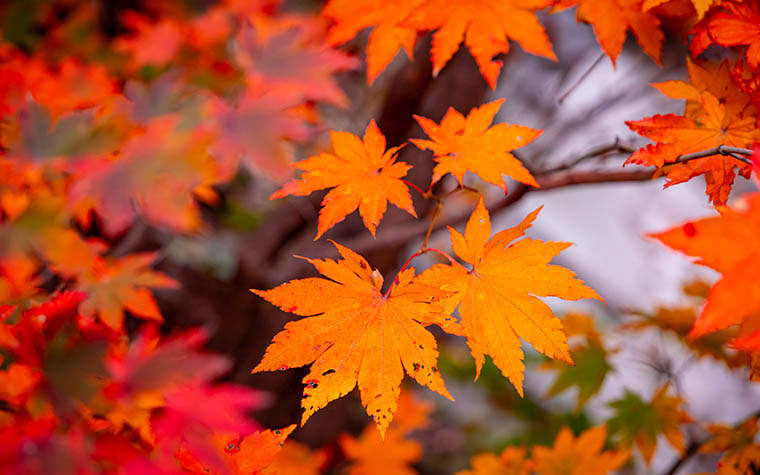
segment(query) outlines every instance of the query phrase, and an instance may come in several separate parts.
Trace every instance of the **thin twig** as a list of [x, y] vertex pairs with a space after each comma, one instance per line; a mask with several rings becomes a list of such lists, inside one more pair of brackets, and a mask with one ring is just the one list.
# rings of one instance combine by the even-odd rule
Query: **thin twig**
[[549, 174], [570, 169], [591, 158], [601, 157], [610, 153], [632, 153], [636, 151], [636, 148], [630, 145], [623, 143], [622, 144], [617, 136], [614, 143], [597, 147], [571, 161], [565, 163], [554, 168], [538, 172], [536, 174]]
[[569, 87], [567, 91], [560, 96], [557, 101], [561, 105], [566, 99], [590, 74], [595, 68], [603, 59], [606, 54], [602, 53], [573, 84]]
[[709, 149], [680, 156], [676, 161], [665, 165], [671, 165], [677, 163], [684, 163], [693, 160], [708, 157], [714, 155], [722, 155], [731, 157], [751, 165], [752, 161], [745, 156], [751, 156], [754, 152], [750, 149], [734, 147], [730, 147], [722, 144], [719, 146]]

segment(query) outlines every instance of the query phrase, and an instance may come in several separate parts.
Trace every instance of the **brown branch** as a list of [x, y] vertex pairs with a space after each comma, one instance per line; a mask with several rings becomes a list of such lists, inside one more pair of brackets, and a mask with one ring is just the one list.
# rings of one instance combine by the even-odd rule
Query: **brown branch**
[[620, 142], [620, 138], [616, 137], [615, 141], [611, 144], [598, 147], [568, 162], [551, 169], [537, 172], [534, 174], [539, 175], [554, 173], [570, 169], [591, 158], [603, 157], [608, 154], [615, 153], [632, 153], [636, 151], [636, 148], [630, 145]]
[[[535, 188], [520, 184], [516, 184], [504, 199], [488, 207], [492, 213], [510, 206], [521, 199], [526, 193], [546, 191], [567, 186], [590, 184], [596, 184], [622, 182], [636, 182], [647, 181], [653, 178], [654, 171], [650, 170], [637, 170], [633, 172], [622, 171], [606, 172], [593, 171], [570, 173], [558, 175], [552, 174], [535, 176], [540, 188]], [[424, 235], [428, 229], [428, 222], [418, 221], [378, 230], [375, 240], [370, 236], [357, 237], [342, 244], [359, 252], [363, 252], [395, 246], [412, 240]], [[433, 228], [433, 232], [465, 222], [469, 218], [469, 214], [462, 214], [437, 221]]]
[[667, 164], [665, 166], [680, 163], [684, 163], [693, 160], [708, 157], [714, 155], [720, 155], [729, 156], [747, 164], [752, 164], [751, 160], [746, 158], [746, 156], [750, 156], [754, 153], [753, 150], [747, 149], [745, 148], [731, 147], [721, 144], [719, 146], [706, 150], [683, 155], [679, 157], [676, 161]]

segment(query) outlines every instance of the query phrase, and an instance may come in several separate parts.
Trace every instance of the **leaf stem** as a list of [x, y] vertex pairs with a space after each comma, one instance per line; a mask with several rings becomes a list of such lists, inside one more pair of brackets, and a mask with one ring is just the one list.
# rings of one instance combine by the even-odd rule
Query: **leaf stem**
[[420, 193], [424, 198], [430, 198], [431, 196], [429, 192], [425, 192], [420, 188], [414, 184], [402, 178], [403, 179], [399, 179], [408, 186], [414, 189]]

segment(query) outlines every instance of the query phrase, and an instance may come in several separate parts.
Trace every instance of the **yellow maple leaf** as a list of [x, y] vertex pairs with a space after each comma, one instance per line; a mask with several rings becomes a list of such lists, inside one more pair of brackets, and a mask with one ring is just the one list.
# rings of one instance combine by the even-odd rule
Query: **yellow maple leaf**
[[485, 453], [474, 456], [471, 460], [472, 469], [458, 472], [456, 475], [529, 475], [533, 470], [534, 463], [530, 458], [526, 457], [526, 449], [522, 447], [507, 447], [502, 452], [500, 456], [490, 453]]
[[474, 109], [465, 117], [453, 108], [449, 109], [440, 124], [421, 116], [414, 116], [431, 140], [414, 139], [410, 141], [421, 149], [433, 150], [437, 164], [434, 169], [432, 183], [436, 183], [447, 173], [451, 173], [461, 185], [464, 174], [469, 171], [476, 174], [483, 180], [499, 187], [506, 191], [505, 175], [523, 183], [538, 187], [537, 183], [531, 174], [510, 151], [533, 141], [542, 132], [524, 126], [502, 123], [490, 126], [504, 99], [488, 103]]
[[547, 242], [526, 238], [514, 243], [532, 223], [541, 208], [535, 210], [516, 227], [499, 232], [491, 238], [490, 217], [481, 198], [467, 224], [464, 235], [449, 227], [454, 252], [463, 260], [473, 266], [471, 270], [455, 262], [450, 265], [437, 264], [421, 274], [418, 280], [454, 293], [448, 302], [449, 308], [458, 305], [460, 318], [468, 344], [476, 361], [478, 375], [486, 354], [491, 356], [495, 364], [510, 381], [521, 395], [524, 368], [520, 337], [530, 343], [536, 350], [549, 356], [572, 364], [566, 337], [562, 330], [562, 324], [549, 307], [536, 297], [553, 296], [569, 300], [588, 298], [601, 299], [595, 291], [576, 278], [571, 270], [548, 263], [570, 244], [557, 242]]
[[386, 141], [373, 119], [368, 126], [362, 139], [348, 132], [331, 131], [331, 139], [335, 154], [325, 153], [297, 162], [294, 166], [304, 172], [299, 179], [286, 184], [282, 188], [271, 195], [270, 199], [280, 198], [287, 195], [304, 196], [321, 189], [332, 188], [323, 199], [319, 217], [317, 239], [330, 228], [358, 208], [366, 227], [374, 237], [376, 228], [383, 216], [389, 202], [416, 217], [407, 185], [401, 179], [412, 166], [402, 162], [396, 162], [396, 154], [400, 147], [393, 147], [386, 150]]
[[586, 430], [575, 439], [569, 427], [563, 427], [559, 432], [552, 448], [544, 447], [534, 447], [533, 452], [535, 464], [535, 472], [544, 475], [604, 475], [621, 467], [630, 456], [630, 452], [626, 450], [603, 451], [606, 434], [606, 426], [602, 425]]
[[383, 435], [397, 409], [401, 382], [405, 371], [420, 384], [451, 399], [437, 368], [438, 351], [435, 337], [423, 327], [434, 323], [442, 327], [451, 324], [451, 319], [436, 302], [448, 296], [447, 292], [415, 281], [413, 267], [401, 272], [388, 295], [381, 293], [383, 280], [378, 272], [372, 270], [366, 260], [349, 249], [334, 243], [343, 259], [307, 259], [321, 274], [330, 279], [312, 278], [291, 281], [268, 291], [251, 290], [282, 309], [308, 318], [290, 322], [274, 338], [261, 361], [252, 372], [279, 370], [311, 364], [311, 370], [303, 381], [306, 385], [302, 401], [304, 422], [316, 411], [349, 392], [358, 384], [362, 403]]

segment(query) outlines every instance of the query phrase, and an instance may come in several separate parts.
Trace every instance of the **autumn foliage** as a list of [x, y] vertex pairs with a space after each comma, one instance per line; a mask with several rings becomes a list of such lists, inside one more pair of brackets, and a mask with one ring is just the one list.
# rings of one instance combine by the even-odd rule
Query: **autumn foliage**
[[[710, 420], [695, 410], [671, 367], [648, 395], [625, 387], [615, 356], [627, 340], [650, 334], [690, 355], [755, 382], [760, 375], [760, 193], [736, 191], [760, 184], [760, 6], [752, 0], [330, 0], [323, 3], [269, 0], [95, 2], [11, 1], [0, 7], [0, 470], [10, 474], [76, 473], [353, 474], [461, 473], [570, 474], [638, 473], [655, 466], [673, 474], [687, 466], [730, 474], [760, 471], [757, 412], [731, 422]], [[719, 274], [715, 283], [686, 282], [679, 305], [642, 300], [640, 308], [616, 308], [565, 264], [563, 235], [536, 235], [542, 209], [497, 220], [497, 214], [529, 193], [576, 184], [659, 180], [670, 186], [700, 179], [705, 185], [704, 205], [717, 211], [645, 236]], [[511, 99], [483, 97], [510, 75], [509, 56], [519, 49], [551, 65], [561, 60], [546, 18], [572, 10], [573, 28], [592, 30], [604, 60], [618, 65], [628, 33], [650, 61], [660, 65], [670, 43], [687, 73], [651, 86], [683, 107], [624, 121], [643, 146], [628, 149], [620, 144], [551, 169], [527, 159], [519, 149], [542, 142], [544, 130], [500, 120]], [[494, 437], [446, 427], [477, 398], [454, 399], [476, 385], [522, 420]], [[440, 94], [425, 96], [423, 85], [446, 84], [446, 75], [457, 73], [483, 89], [466, 109], [450, 106]], [[610, 152], [627, 154], [611, 168], [576, 173], [577, 166]], [[595, 311], [554, 311], [557, 301], [582, 302]], [[544, 387], [526, 384], [526, 374], [545, 378]], [[439, 114], [420, 105], [437, 97]], [[612, 380], [619, 385], [614, 397], [602, 391]]]

